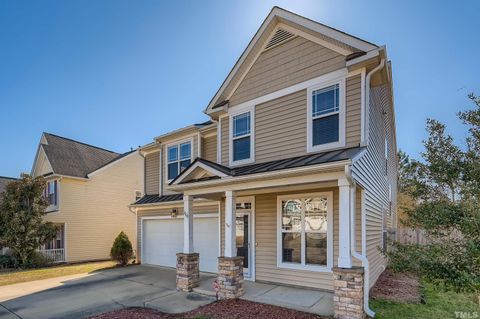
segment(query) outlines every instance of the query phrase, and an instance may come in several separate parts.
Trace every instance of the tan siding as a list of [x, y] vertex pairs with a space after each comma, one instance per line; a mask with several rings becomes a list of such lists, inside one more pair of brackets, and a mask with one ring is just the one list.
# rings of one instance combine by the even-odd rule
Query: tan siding
[[122, 160], [90, 177], [88, 181], [80, 181], [67, 178], [63, 178], [59, 185], [59, 212], [45, 215], [45, 220], [57, 223], [65, 223], [66, 235], [66, 247], [67, 261], [72, 262], [92, 260], [110, 259], [109, 253], [114, 240], [121, 230], [126, 233], [135, 247], [136, 243], [135, 236], [135, 214], [130, 211], [128, 207], [135, 199], [135, 191], [143, 189], [143, 159], [140, 155], [136, 154]]
[[[137, 244], [136, 248], [137, 254], [137, 260], [141, 263], [141, 254], [142, 228], [141, 223], [142, 225], [142, 217], [164, 216], [168, 216], [171, 214], [173, 207], [167, 208], [162, 208], [147, 210], [142, 210], [138, 211], [136, 224], [137, 226], [136, 233], [137, 231]], [[194, 204], [194, 214], [199, 214], [218, 213], [218, 203], [213, 203], [210, 205], [206, 205], [198, 206]], [[183, 206], [179, 204], [176, 208], [178, 213], [183, 211]]]
[[229, 164], [229, 119], [228, 117], [224, 117], [220, 119], [221, 127], [221, 161], [222, 164], [228, 166]]
[[[388, 193], [388, 183], [392, 184], [392, 193], [396, 191], [396, 162], [394, 163], [396, 148], [394, 136], [394, 131], [391, 99], [388, 86], [383, 86], [371, 88], [370, 114], [369, 121], [370, 128], [369, 135], [370, 139], [366, 154], [354, 164], [353, 172], [356, 178], [364, 185], [365, 189], [366, 237], [366, 251], [370, 266], [370, 287], [374, 284], [383, 270], [386, 264], [386, 260], [379, 251], [378, 249], [382, 244], [382, 215], [394, 221], [396, 220], [396, 196], [393, 197], [392, 206], [392, 217], [388, 213], [389, 204]], [[384, 155], [385, 136], [388, 136], [391, 158], [388, 165], [391, 166], [391, 174], [385, 176], [385, 167], [386, 163]], [[383, 115], [385, 110], [387, 118]]]
[[358, 146], [361, 140], [361, 74], [347, 79], [346, 84], [346, 147], [353, 147]]
[[217, 137], [218, 136], [215, 135], [211, 136], [202, 138], [202, 158], [203, 158], [210, 161], [215, 162], [217, 161]]
[[235, 105], [293, 85], [345, 67], [345, 57], [331, 50], [321, 46], [313, 42], [300, 37], [295, 38], [267, 51], [261, 53], [257, 60], [247, 74], [230, 99], [230, 105]]
[[[258, 163], [304, 155], [307, 155], [307, 90], [301, 90], [290, 94], [255, 106], [255, 162]], [[360, 83], [360, 76], [348, 79], [346, 96], [347, 100], [346, 125], [346, 143], [347, 147], [358, 146], [360, 142]], [[228, 165], [228, 140], [229, 136], [228, 125], [228, 117], [224, 117], [222, 121], [222, 165]]]
[[156, 152], [145, 155], [145, 188], [146, 194], [159, 194], [160, 166], [160, 157], [159, 152]]
[[256, 106], [255, 111], [255, 159], [257, 163], [279, 159], [292, 157], [306, 154], [306, 137], [307, 131], [306, 127], [307, 117], [306, 113], [307, 109], [306, 105], [307, 97], [306, 90], [302, 90]]

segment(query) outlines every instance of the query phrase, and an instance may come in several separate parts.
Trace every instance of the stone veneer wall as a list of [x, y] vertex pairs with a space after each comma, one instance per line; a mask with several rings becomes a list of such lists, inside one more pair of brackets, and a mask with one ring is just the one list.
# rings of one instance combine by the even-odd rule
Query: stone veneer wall
[[183, 291], [192, 291], [192, 289], [199, 286], [199, 253], [184, 254], [186, 253], [177, 253], [177, 261], [176, 270], [177, 268], [176, 283], [177, 289]]
[[365, 318], [364, 307], [364, 267], [343, 268], [333, 267], [334, 285], [334, 317], [340, 319], [361, 319]]
[[244, 294], [244, 288], [243, 265], [243, 257], [218, 257], [218, 265], [219, 271], [217, 280], [219, 287], [218, 295], [220, 299], [232, 299], [240, 297]]

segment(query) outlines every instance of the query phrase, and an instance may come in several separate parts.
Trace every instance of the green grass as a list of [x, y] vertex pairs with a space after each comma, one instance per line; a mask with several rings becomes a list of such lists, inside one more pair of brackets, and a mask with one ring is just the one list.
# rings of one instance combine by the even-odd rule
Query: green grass
[[[478, 304], [480, 296], [474, 294], [464, 293], [446, 292], [430, 283], [424, 283], [423, 293], [426, 297], [426, 304], [415, 304], [395, 303], [390, 301], [380, 300], [371, 300], [370, 305], [371, 309], [378, 315], [374, 318], [383, 319], [421, 319], [466, 318], [480, 318], [480, 305]], [[457, 316], [456, 312], [462, 312], [462, 316]]]
[[93, 262], [77, 264], [56, 266], [38, 269], [5, 271], [7, 272], [0, 272], [0, 286], [4, 286], [19, 283], [51, 278], [75, 274], [88, 273], [103, 269], [111, 268], [115, 266], [115, 263], [111, 261], [104, 261], [102, 262]]

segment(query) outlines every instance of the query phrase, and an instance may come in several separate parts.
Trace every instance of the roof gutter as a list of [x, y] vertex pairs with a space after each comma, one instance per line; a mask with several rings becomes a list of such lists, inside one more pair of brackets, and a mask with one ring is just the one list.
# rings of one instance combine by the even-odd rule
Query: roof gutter
[[[350, 227], [351, 235], [350, 233], [351, 245], [351, 253], [353, 257], [361, 262], [364, 269], [364, 311], [369, 317], [374, 318], [376, 313], [370, 309], [369, 304], [369, 262], [366, 253], [366, 219], [365, 212], [362, 207], [361, 213], [362, 235], [362, 254], [358, 253], [356, 249], [356, 245], [355, 208], [356, 197], [355, 196], [355, 191], [356, 183], [352, 176], [351, 165], [345, 165], [345, 175], [347, 179], [351, 184], [350, 189]], [[363, 203], [364, 199], [364, 193], [362, 190], [362, 198], [361, 202]]]
[[364, 139], [361, 144], [361, 146], [365, 146], [368, 145], [369, 141], [369, 123], [370, 113], [369, 115], [370, 107], [370, 84], [372, 75], [384, 68], [385, 64], [385, 58], [382, 58], [380, 64], [373, 69], [366, 75], [365, 86], [365, 101], [364, 105], [365, 123], [362, 123], [365, 129], [365, 132]]

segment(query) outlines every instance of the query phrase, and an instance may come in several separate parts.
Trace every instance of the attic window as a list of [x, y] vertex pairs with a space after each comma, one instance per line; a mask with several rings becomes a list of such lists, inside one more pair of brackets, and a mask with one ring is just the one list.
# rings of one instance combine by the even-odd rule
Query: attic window
[[271, 37], [270, 41], [267, 44], [264, 49], [264, 51], [276, 46], [289, 40], [296, 36], [295, 35], [289, 32], [282, 29], [278, 29], [275, 34]]

